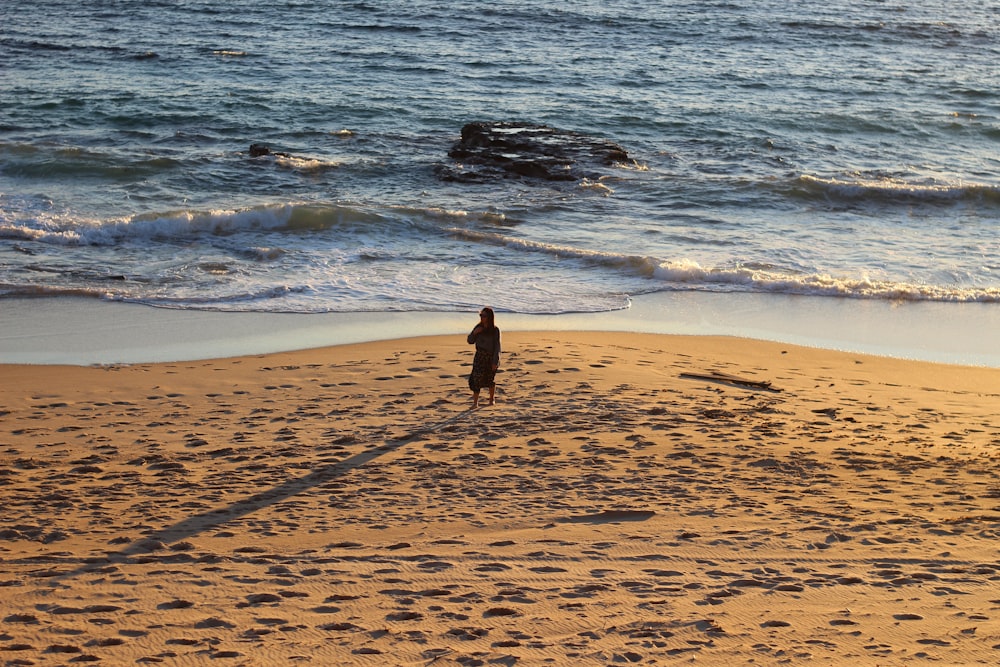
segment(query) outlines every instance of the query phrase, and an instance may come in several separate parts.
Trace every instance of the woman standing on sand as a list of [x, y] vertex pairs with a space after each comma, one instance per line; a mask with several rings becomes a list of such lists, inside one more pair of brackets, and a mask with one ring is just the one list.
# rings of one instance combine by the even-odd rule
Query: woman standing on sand
[[469, 378], [469, 386], [473, 394], [473, 408], [478, 407], [481, 388], [489, 388], [489, 404], [493, 405], [495, 397], [495, 375], [498, 368], [501, 348], [500, 343], [500, 330], [495, 326], [494, 311], [487, 306], [480, 311], [480, 321], [467, 337], [467, 343], [476, 345], [476, 351], [471, 372]]

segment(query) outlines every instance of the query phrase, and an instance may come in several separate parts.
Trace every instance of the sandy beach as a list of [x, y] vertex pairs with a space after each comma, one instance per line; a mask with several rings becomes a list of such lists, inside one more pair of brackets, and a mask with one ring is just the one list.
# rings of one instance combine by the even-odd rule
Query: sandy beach
[[0, 483], [9, 513], [0, 534], [0, 660], [3, 664], [464, 665], [752, 664], [973, 665], [1000, 663], [1000, 369], [919, 362], [730, 337], [561, 332], [505, 332], [497, 404], [471, 411], [465, 377], [473, 356], [462, 335], [424, 337], [212, 360], [103, 366], [5, 365], [0, 372]]

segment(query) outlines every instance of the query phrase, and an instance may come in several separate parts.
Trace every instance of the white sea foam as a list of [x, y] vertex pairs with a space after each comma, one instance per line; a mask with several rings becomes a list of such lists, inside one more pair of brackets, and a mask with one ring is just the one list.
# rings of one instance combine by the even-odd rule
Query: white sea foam
[[967, 198], [1000, 199], [1000, 187], [974, 182], [938, 183], [916, 183], [897, 178], [823, 178], [806, 174], [799, 177], [799, 182], [809, 189], [839, 198], [850, 199], [911, 200], [933, 202], [952, 202]]
[[329, 160], [325, 160], [317, 158], [288, 155], [275, 155], [274, 160], [275, 164], [280, 167], [306, 172], [322, 172], [328, 170], [335, 169], [341, 166], [340, 161]]
[[604, 183], [599, 180], [593, 180], [585, 178], [580, 181], [579, 186], [584, 189], [594, 190], [599, 192], [605, 196], [609, 196], [613, 195], [615, 191]]
[[729, 267], [704, 267], [694, 260], [683, 258], [669, 260], [648, 256], [593, 250], [527, 240], [494, 233], [452, 228], [451, 233], [467, 240], [546, 254], [559, 258], [576, 259], [588, 264], [611, 268], [637, 276], [650, 278], [660, 283], [659, 288], [654, 285], [648, 290], [690, 288], [714, 291], [730, 291], [735, 289], [786, 294], [908, 301], [934, 301], [1000, 303], [1000, 288], [986, 287], [950, 288], [885, 280], [876, 280], [867, 276], [837, 277], [826, 274], [784, 271], [772, 266], [766, 268], [744, 265]]

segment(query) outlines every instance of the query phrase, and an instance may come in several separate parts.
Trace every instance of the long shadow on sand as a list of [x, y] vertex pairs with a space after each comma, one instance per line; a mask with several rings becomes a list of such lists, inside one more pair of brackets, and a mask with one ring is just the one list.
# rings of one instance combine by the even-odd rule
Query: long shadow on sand
[[68, 578], [140, 555], [146, 555], [164, 545], [188, 538], [284, 500], [313, 487], [327, 482], [365, 465], [376, 458], [392, 452], [473, 412], [473, 408], [468, 408], [445, 420], [419, 428], [405, 435], [358, 453], [337, 463], [324, 466], [302, 477], [290, 480], [269, 490], [249, 496], [226, 507], [198, 514], [151, 534], [119, 551], [107, 554], [104, 558], [94, 559], [74, 570], [61, 574], [57, 578]]

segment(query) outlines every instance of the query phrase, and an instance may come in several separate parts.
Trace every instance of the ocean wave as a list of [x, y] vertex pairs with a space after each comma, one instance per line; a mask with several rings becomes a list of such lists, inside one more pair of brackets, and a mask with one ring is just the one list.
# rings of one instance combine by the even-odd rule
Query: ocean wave
[[108, 298], [118, 301], [141, 304], [163, 308], [226, 311], [238, 312], [249, 311], [284, 312], [311, 312], [305, 309], [299, 310], [282, 303], [288, 296], [310, 292], [311, 287], [304, 285], [294, 286], [284, 285], [262, 285], [257, 290], [223, 292], [214, 294], [196, 293], [192, 291], [182, 294], [162, 294], [118, 295]]
[[0, 237], [27, 240], [57, 245], [108, 246], [131, 240], [175, 239], [200, 234], [227, 234], [242, 228], [276, 228], [286, 225], [290, 214], [283, 206], [256, 210], [238, 211], [210, 211], [206, 212], [186, 211], [136, 216], [129, 218], [106, 221], [73, 216], [39, 216], [23, 220], [0, 223]]
[[258, 289], [241, 291], [237, 289], [208, 293], [194, 289], [173, 293], [129, 289], [129, 285], [124, 282], [116, 288], [101, 289], [90, 287], [55, 285], [0, 283], [0, 298], [24, 299], [69, 297], [101, 300], [115, 302], [140, 304], [164, 308], [225, 311], [310, 312], [308, 308], [298, 308], [282, 303], [291, 295], [302, 294], [310, 291], [309, 286], [261, 285]]
[[455, 228], [448, 231], [457, 237], [470, 241], [547, 254], [562, 259], [575, 259], [587, 264], [616, 270], [653, 281], [649, 291], [675, 290], [746, 291], [809, 296], [824, 296], [895, 301], [923, 301], [1000, 303], [1000, 287], [951, 287], [875, 279], [868, 276], [834, 276], [826, 274], [785, 271], [774, 265], [739, 264], [731, 267], [705, 267], [690, 259], [665, 260], [654, 257], [584, 249], [516, 238], [494, 233]]
[[0, 238], [69, 246], [110, 246], [131, 242], [192, 240], [206, 236], [231, 237], [247, 233], [248, 253], [263, 261], [273, 260], [285, 252], [270, 245], [260, 246], [253, 234], [279, 232], [295, 234], [333, 230], [354, 233], [358, 239], [375, 238], [384, 233], [400, 234], [423, 226], [428, 232], [458, 222], [496, 227], [510, 226], [517, 223], [502, 212], [393, 205], [378, 207], [344, 204], [291, 202], [261, 205], [242, 209], [197, 210], [193, 209], [148, 213], [108, 220], [102, 220], [58, 208], [48, 199], [24, 197], [16, 198], [0, 194]]
[[226, 236], [246, 232], [292, 231], [324, 230], [339, 226], [370, 226], [388, 221], [387, 216], [378, 212], [350, 206], [285, 203], [259, 206], [240, 210], [188, 210], [143, 214], [119, 219], [101, 220], [43, 209], [37, 206], [31, 211], [0, 211], [0, 238], [27, 240], [57, 245], [108, 246], [130, 241], [181, 240], [206, 235]]
[[864, 200], [878, 202], [949, 203], [963, 201], [982, 201], [1000, 204], [1000, 186], [971, 182], [945, 183], [912, 183], [901, 179], [888, 177], [880, 178], [825, 178], [805, 174], [798, 177], [795, 182], [795, 187], [806, 194], [830, 199], [850, 201]]
[[9, 298], [34, 298], [57, 297], [68, 297], [102, 299], [108, 299], [113, 298], [113, 293], [109, 291], [83, 287], [42, 285], [38, 284], [8, 284], [0, 283], [0, 297]]
[[827, 274], [788, 274], [776, 269], [764, 269], [747, 266], [739, 266], [732, 268], [705, 268], [692, 261], [662, 262], [653, 273], [656, 278], [667, 282], [693, 285], [742, 287], [751, 291], [810, 296], [826, 296], [896, 301], [920, 301], [1000, 303], [1000, 288], [950, 287], [874, 279], [870, 277], [838, 277]]
[[14, 142], [0, 142], [0, 157], [4, 157], [2, 171], [6, 175], [32, 179], [105, 179], [113, 181], [136, 181], [176, 169], [183, 166], [181, 161], [167, 156], [125, 155], [74, 146], [41, 146]]

